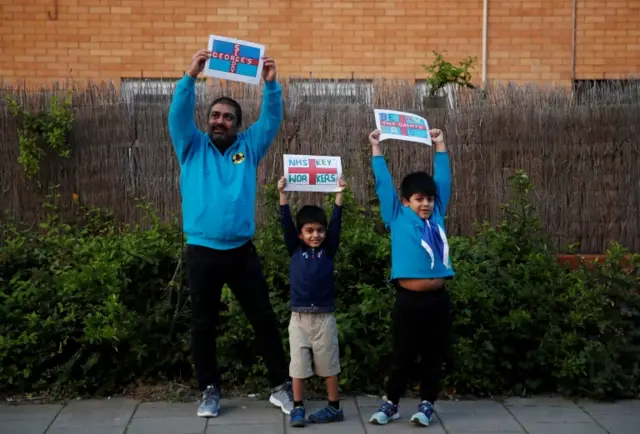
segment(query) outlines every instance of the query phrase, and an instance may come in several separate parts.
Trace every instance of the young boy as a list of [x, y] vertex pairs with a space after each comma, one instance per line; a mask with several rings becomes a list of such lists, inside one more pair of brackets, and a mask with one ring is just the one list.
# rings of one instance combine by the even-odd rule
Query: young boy
[[393, 348], [390, 377], [388, 381], [386, 400], [371, 418], [370, 423], [381, 425], [399, 419], [398, 404], [406, 386], [406, 377], [415, 358], [420, 354], [420, 403], [417, 411], [410, 419], [413, 424], [428, 426], [433, 416], [433, 406], [439, 391], [442, 367], [449, 345], [449, 336], [451, 328], [451, 300], [445, 288], [445, 280], [453, 277], [444, 220], [451, 193], [450, 163], [441, 131], [434, 129], [429, 131], [435, 146], [434, 169], [433, 177], [424, 172], [411, 173], [404, 177], [400, 189], [400, 199], [396, 194], [392, 179], [381, 151], [379, 141], [380, 131], [376, 130], [369, 135], [376, 192], [379, 199], [382, 219], [391, 232], [391, 279], [396, 289], [396, 298], [392, 313], [392, 344]]
[[[326, 379], [326, 385], [329, 403], [327, 407], [309, 416], [309, 421], [316, 423], [324, 423], [342, 421], [344, 417], [339, 401], [339, 390], [338, 375], [340, 371], [337, 324], [334, 315], [334, 259], [339, 243], [343, 198], [342, 192], [337, 193], [328, 229], [325, 211], [317, 206], [306, 205], [297, 212], [295, 227], [285, 191], [286, 180], [283, 176], [278, 183], [278, 189], [280, 193], [280, 214], [286, 247], [291, 257], [290, 266], [290, 285], [292, 314], [289, 326], [290, 348], [290, 374], [293, 384], [294, 407], [290, 415], [290, 426], [302, 428], [305, 424], [305, 410], [303, 402], [304, 380], [315, 374]], [[338, 182], [341, 190], [346, 186], [342, 179]], [[315, 369], [311, 368], [312, 360]]]

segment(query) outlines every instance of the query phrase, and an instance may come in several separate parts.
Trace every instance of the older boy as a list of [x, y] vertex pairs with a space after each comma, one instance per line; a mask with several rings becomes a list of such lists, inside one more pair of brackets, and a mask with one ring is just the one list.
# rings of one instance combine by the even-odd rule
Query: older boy
[[445, 280], [453, 277], [444, 220], [451, 193], [451, 179], [449, 158], [443, 140], [442, 131], [433, 129], [430, 134], [435, 145], [434, 177], [422, 171], [405, 175], [400, 188], [400, 199], [396, 194], [392, 179], [379, 146], [379, 131], [372, 132], [369, 137], [376, 191], [379, 199], [383, 222], [391, 229], [391, 255], [392, 265], [391, 278], [396, 289], [396, 298], [392, 314], [392, 330], [393, 348], [390, 377], [387, 386], [387, 400], [370, 419], [371, 423], [381, 425], [399, 419], [398, 404], [405, 387], [410, 364], [420, 354], [420, 389], [421, 401], [416, 412], [411, 418], [412, 424], [428, 426], [433, 416], [433, 405], [438, 395], [441, 377], [441, 370], [449, 344], [449, 336], [451, 328], [451, 301], [445, 286]]

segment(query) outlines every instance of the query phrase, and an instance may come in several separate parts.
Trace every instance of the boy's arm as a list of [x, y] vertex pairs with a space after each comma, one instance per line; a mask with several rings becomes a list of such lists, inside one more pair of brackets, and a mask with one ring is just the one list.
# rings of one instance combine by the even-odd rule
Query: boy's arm
[[193, 144], [197, 144], [197, 138], [199, 131], [194, 120], [195, 98], [195, 79], [187, 74], [183, 78], [178, 81], [174, 93], [170, 106], [168, 118], [168, 125], [170, 136], [180, 164], [182, 165], [189, 157], [192, 151]]
[[379, 199], [381, 214], [383, 221], [387, 227], [396, 219], [401, 209], [401, 204], [394, 187], [392, 178], [380, 149], [379, 140], [380, 130], [375, 130], [369, 134], [369, 141], [372, 148], [372, 166], [375, 179], [375, 187], [376, 193]]
[[375, 179], [375, 190], [379, 199], [381, 215], [385, 225], [389, 226], [397, 217], [400, 212], [401, 206], [400, 202], [394, 187], [392, 178], [383, 155], [374, 155], [372, 158], [372, 166]]
[[327, 250], [332, 256], [336, 254], [339, 246], [340, 240], [341, 228], [342, 206], [340, 202], [339, 204], [337, 198], [332, 211], [327, 232], [326, 244], [325, 245]]
[[439, 130], [433, 130], [432, 139], [435, 144], [434, 167], [434, 180], [436, 184], [440, 201], [439, 207], [440, 207], [439, 211], [443, 219], [447, 211], [451, 195], [451, 176], [450, 159], [443, 138], [443, 133]]
[[280, 218], [283, 231], [285, 244], [291, 257], [293, 255], [298, 246], [298, 236], [292, 217], [290, 207], [287, 203], [283, 204], [281, 202], [280, 207]]
[[265, 58], [263, 69], [264, 89], [260, 115], [258, 119], [252, 126], [247, 129], [246, 133], [251, 150], [254, 157], [254, 163], [257, 165], [266, 154], [270, 146], [277, 134], [283, 119], [283, 112], [282, 89], [276, 79], [276, 68], [274, 60], [270, 58]]
[[292, 256], [298, 245], [298, 238], [296, 230], [288, 203], [287, 195], [284, 190], [286, 185], [286, 177], [281, 177], [277, 184], [280, 200], [279, 199], [280, 209], [280, 218], [283, 231], [285, 244], [290, 256]]

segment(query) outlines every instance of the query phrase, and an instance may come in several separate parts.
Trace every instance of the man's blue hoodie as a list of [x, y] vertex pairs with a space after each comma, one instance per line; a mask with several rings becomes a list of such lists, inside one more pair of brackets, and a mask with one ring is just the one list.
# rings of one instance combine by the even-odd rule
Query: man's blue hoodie
[[214, 146], [208, 134], [198, 129], [194, 121], [195, 99], [195, 79], [185, 75], [177, 84], [169, 112], [169, 132], [180, 164], [183, 223], [183, 229], [187, 237], [187, 243], [222, 250], [232, 249], [247, 243], [255, 234], [255, 204], [257, 167], [277, 134], [283, 118], [282, 89], [276, 81], [264, 81], [264, 95], [259, 119], [246, 130], [238, 134], [236, 141], [223, 154]]

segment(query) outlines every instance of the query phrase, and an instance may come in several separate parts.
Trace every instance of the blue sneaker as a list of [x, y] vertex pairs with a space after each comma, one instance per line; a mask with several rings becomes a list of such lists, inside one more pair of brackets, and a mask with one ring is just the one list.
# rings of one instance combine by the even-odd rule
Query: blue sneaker
[[220, 406], [220, 391], [219, 387], [214, 385], [209, 385], [203, 393], [202, 401], [198, 409], [197, 415], [200, 417], [217, 417], [219, 412]]
[[328, 406], [309, 416], [309, 420], [314, 423], [326, 423], [342, 421], [344, 420], [344, 414], [342, 409], [336, 409], [332, 406]]
[[430, 423], [433, 417], [434, 409], [433, 404], [428, 401], [422, 401], [418, 407], [418, 412], [414, 414], [411, 418], [411, 423], [415, 425], [422, 426], [429, 426]]
[[386, 425], [388, 422], [398, 420], [400, 417], [398, 410], [398, 406], [389, 401], [383, 403], [376, 413], [374, 413], [370, 419], [370, 423], [377, 425]]
[[305, 427], [305, 408], [300, 406], [294, 408], [290, 413], [290, 427]]

